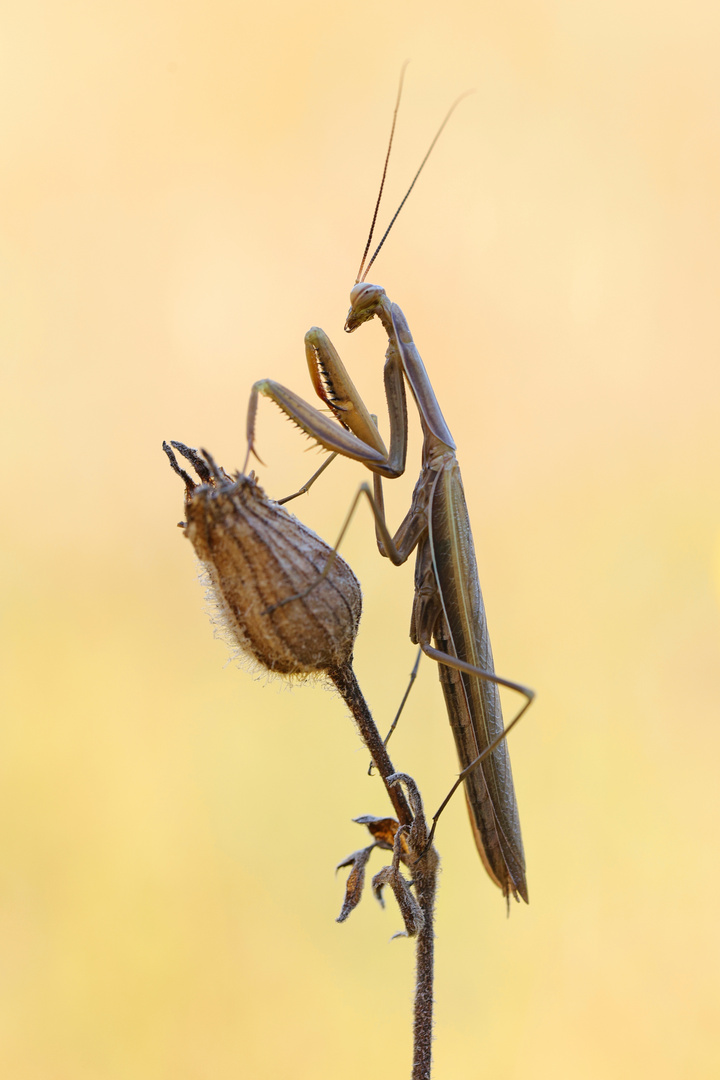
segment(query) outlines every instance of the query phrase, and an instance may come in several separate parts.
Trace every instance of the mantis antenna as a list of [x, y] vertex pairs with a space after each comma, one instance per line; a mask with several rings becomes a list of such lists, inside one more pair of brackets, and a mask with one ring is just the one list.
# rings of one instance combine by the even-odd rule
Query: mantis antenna
[[372, 218], [370, 229], [358, 272], [355, 284], [358, 284], [362, 279], [363, 267], [371, 244], [384, 187], [399, 107], [402, 93], [404, 78], [409, 61], [405, 61], [402, 67], [400, 77], [387, 151], [379, 190]]
[[371, 244], [384, 187], [389, 159], [391, 151], [407, 62], [402, 67], [389, 142], [380, 187], [372, 219], [372, 223], [356, 280], [356, 284], [365, 281], [370, 268], [373, 264], [416, 183], [441, 134], [458, 104], [466, 97], [475, 91], [470, 90], [463, 93], [452, 103], [433, 139], [415, 175], [372, 256], [366, 266], [365, 261]]

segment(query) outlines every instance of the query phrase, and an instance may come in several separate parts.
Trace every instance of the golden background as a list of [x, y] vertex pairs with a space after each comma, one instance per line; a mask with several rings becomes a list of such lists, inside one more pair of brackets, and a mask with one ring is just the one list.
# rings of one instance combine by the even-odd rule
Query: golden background
[[[315, 323], [334, 338], [370, 407], [383, 415], [381, 327], [341, 333], [378, 183], [400, 65], [411, 57], [389, 185], [386, 221], [451, 100], [470, 86], [372, 275], [404, 309], [458, 445], [499, 672], [537, 688], [538, 701], [510, 741], [527, 855], [531, 904], [506, 909], [475, 853], [461, 798], [446, 812], [437, 837], [443, 864], [437, 919], [437, 1077], [710, 1077], [718, 1074], [719, 866], [718, 851], [720, 515], [719, 359], [720, 7], [700, 0], [428, 3], [38, 3], [4, 10], [0, 35], [3, 521], [3, 729], [0, 759], [0, 1061], [12, 1080], [306, 1078], [408, 1075], [413, 954], [391, 903], [383, 913], [368, 895], [346, 925], [335, 925], [344, 886], [333, 865], [365, 839], [351, 817], [388, 808], [341, 702], [321, 686], [268, 686], [226, 662], [227, 648], [212, 637], [190, 547], [178, 532], [183, 490], [159, 447], [164, 437], [208, 447], [228, 470], [243, 465], [245, 408], [252, 381], [270, 375], [310, 397], [302, 334]], [[382, 728], [392, 718], [415, 654], [407, 638], [413, 567], [396, 570], [377, 556], [368, 512], [361, 513], [343, 550], [364, 585], [365, 613], [357, 648], [357, 673]], [[457, 771], [435, 671], [426, 661], [392, 756], [417, 778], [432, 811]], [[276, 498], [296, 489], [320, 460], [299, 433], [263, 402], [258, 431], [262, 483]], [[340, 462], [295, 511], [332, 541], [363, 470]], [[388, 488], [392, 523], [405, 512], [420, 456], [415, 426], [407, 477]]]

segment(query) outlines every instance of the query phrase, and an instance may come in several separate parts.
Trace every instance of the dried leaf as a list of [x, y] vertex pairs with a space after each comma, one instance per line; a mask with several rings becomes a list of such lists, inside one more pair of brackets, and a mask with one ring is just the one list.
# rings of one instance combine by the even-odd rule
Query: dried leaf
[[399, 772], [387, 777], [387, 783], [392, 786], [402, 784], [406, 787], [408, 798], [413, 814], [413, 822], [401, 853], [402, 858], [409, 853], [411, 857], [409, 861], [405, 858], [406, 865], [410, 865], [421, 859], [426, 867], [433, 866], [436, 870], [439, 863], [437, 853], [432, 845], [428, 831], [422, 800], [416, 784], [411, 776]]
[[372, 879], [372, 887], [377, 899], [384, 905], [382, 897], [382, 890], [385, 885], [389, 885], [392, 889], [401, 912], [405, 926], [405, 933], [394, 934], [394, 937], [405, 936], [414, 937], [424, 925], [425, 921], [423, 913], [417, 901], [410, 890], [409, 885], [401, 873], [397, 865], [383, 867]]
[[[395, 818], [389, 817], [378, 817], [371, 815], [364, 815], [355, 819], [354, 822], [366, 826], [378, 845], [387, 849], [393, 848], [399, 824]], [[404, 841], [404, 851], [407, 852], [407, 842]]]
[[360, 901], [364, 885], [366, 866], [371, 853], [376, 845], [372, 844], [366, 848], [354, 852], [338, 865], [338, 869], [345, 866], [351, 866], [351, 870], [347, 880], [345, 898], [340, 914], [336, 921], [341, 922], [345, 921]]

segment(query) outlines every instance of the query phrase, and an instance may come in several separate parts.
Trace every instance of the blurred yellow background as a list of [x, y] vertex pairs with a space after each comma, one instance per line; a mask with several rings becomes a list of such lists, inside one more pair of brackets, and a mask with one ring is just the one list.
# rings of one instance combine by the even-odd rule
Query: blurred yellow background
[[[499, 672], [537, 688], [538, 701], [511, 741], [532, 903], [506, 909], [477, 859], [461, 799], [448, 810], [437, 835], [443, 868], [437, 913], [437, 1077], [708, 1077], [718, 1075], [718, 887], [720, 503], [719, 364], [720, 7], [699, 1], [398, 3], [80, 3], [29, 2], [4, 11], [0, 38], [3, 520], [3, 733], [0, 760], [0, 1061], [13, 1080], [160, 1080], [408, 1075], [413, 954], [391, 904], [383, 913], [368, 895], [346, 925], [335, 925], [344, 886], [333, 865], [365, 840], [351, 817], [388, 808], [341, 702], [321, 686], [268, 686], [226, 662], [227, 648], [213, 639], [190, 547], [177, 529], [183, 493], [160, 448], [163, 437], [208, 447], [228, 470], [243, 464], [245, 406], [252, 381], [270, 375], [310, 397], [302, 334], [315, 323], [334, 338], [369, 405], [383, 416], [381, 327], [341, 332], [377, 189], [400, 65], [411, 57], [389, 186], [386, 221], [452, 98], [470, 87], [371, 276], [403, 307], [458, 445]], [[356, 670], [381, 728], [392, 718], [415, 654], [408, 637], [413, 567], [396, 570], [377, 556], [368, 513], [361, 514], [344, 548], [366, 595]], [[393, 749], [395, 764], [415, 775], [433, 810], [457, 771], [435, 671], [427, 661]], [[320, 459], [266, 402], [259, 415], [260, 480], [275, 498], [295, 490]], [[363, 470], [339, 462], [295, 512], [333, 540]], [[416, 476], [420, 449], [414, 425], [407, 478], [388, 486], [391, 522], [400, 521]]]

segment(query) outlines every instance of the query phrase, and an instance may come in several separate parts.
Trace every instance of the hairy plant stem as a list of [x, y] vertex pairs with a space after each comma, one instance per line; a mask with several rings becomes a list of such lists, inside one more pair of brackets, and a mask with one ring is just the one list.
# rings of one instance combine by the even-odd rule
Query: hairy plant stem
[[433, 859], [429, 870], [416, 872], [415, 881], [415, 894], [424, 916], [424, 925], [417, 934], [416, 949], [416, 976], [413, 1033], [413, 1063], [412, 1080], [430, 1080], [432, 1061], [433, 990], [434, 966], [434, 935], [433, 928], [437, 870], [437, 859]]
[[358, 684], [351, 663], [327, 670], [327, 675], [336, 687], [348, 706], [360, 732], [361, 736], [384, 783], [400, 824], [410, 826], [413, 821], [413, 814], [402, 790], [399, 786], [392, 786], [387, 783], [387, 779], [396, 772], [389, 755]]
[[417, 790], [413, 787], [411, 799], [416, 812], [412, 811], [400, 784], [387, 782], [396, 772], [355, 677], [351, 663], [327, 670], [327, 675], [338, 690], [351, 712], [363, 740], [384, 783], [400, 825], [410, 828], [410, 850], [415, 896], [424, 917], [423, 923], [416, 935], [416, 976], [413, 1031], [413, 1057], [412, 1080], [430, 1080], [432, 1060], [433, 990], [434, 968], [434, 909], [439, 859], [433, 847], [426, 851], [427, 831]]

